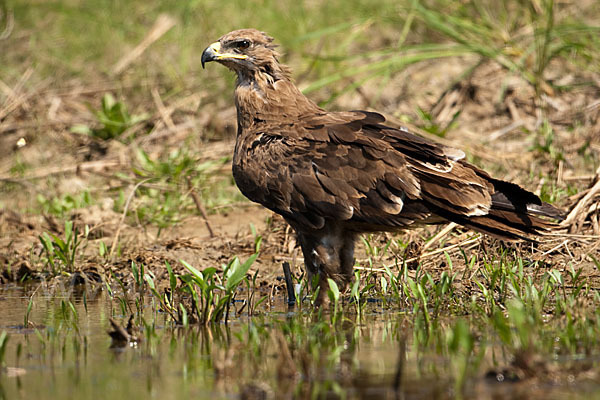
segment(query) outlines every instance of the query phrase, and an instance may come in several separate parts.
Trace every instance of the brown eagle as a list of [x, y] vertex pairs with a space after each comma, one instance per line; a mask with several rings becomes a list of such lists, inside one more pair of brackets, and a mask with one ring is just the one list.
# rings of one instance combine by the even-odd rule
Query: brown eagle
[[555, 224], [539, 217], [561, 218], [560, 211], [516, 184], [493, 178], [482, 170], [466, 162], [462, 151], [446, 147], [416, 135], [404, 128], [397, 129], [387, 126], [383, 115], [367, 111], [328, 112], [303, 95], [291, 80], [289, 67], [279, 63], [272, 37], [254, 29], [242, 29], [228, 33], [205, 49], [201, 58], [202, 65], [211, 61], [219, 62], [238, 74], [234, 93], [238, 125], [233, 161], [233, 176], [241, 192], [250, 199], [281, 215], [297, 233], [309, 276], [319, 275], [320, 301], [326, 300], [327, 277], [344, 286], [352, 279], [354, 243], [361, 232], [396, 231], [419, 224], [451, 221], [503, 239], [513, 240], [526, 239], [549, 229]]

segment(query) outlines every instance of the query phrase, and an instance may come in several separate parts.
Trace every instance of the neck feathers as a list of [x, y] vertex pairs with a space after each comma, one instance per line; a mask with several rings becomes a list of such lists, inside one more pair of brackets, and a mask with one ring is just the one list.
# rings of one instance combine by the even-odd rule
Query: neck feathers
[[235, 90], [235, 98], [238, 117], [238, 134], [264, 123], [278, 123], [285, 124], [287, 120], [296, 120], [303, 115], [323, 111], [316, 104], [304, 96], [294, 84], [289, 76], [289, 71], [287, 67], [275, 62], [268, 68], [262, 68], [251, 71], [238, 71], [238, 77]]

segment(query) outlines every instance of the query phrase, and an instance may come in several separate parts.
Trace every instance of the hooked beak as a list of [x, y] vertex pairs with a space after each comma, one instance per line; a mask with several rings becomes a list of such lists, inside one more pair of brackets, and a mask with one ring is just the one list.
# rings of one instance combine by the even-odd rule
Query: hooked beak
[[201, 59], [202, 68], [205, 69], [205, 63], [213, 61], [220, 61], [230, 59], [247, 59], [249, 56], [240, 54], [232, 53], [221, 53], [221, 46], [220, 42], [213, 43], [204, 50], [202, 54]]

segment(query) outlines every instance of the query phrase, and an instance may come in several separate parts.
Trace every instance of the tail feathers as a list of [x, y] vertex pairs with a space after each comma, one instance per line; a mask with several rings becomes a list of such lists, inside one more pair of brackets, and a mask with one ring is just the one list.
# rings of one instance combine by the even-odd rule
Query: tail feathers
[[513, 211], [520, 214], [535, 215], [561, 221], [565, 218], [565, 214], [557, 208], [547, 203], [542, 202], [538, 196], [514, 183], [497, 179], [492, 177], [484, 171], [476, 168], [472, 167], [476, 174], [483, 178], [493, 185], [494, 191], [491, 195], [492, 200], [491, 209]]
[[557, 208], [547, 203], [542, 202], [539, 198], [531, 193], [519, 188], [522, 191], [530, 195], [525, 198], [519, 196], [515, 196], [513, 192], [510, 195], [510, 199], [504, 192], [497, 192], [491, 195], [492, 201], [491, 208], [497, 210], [511, 211], [529, 215], [535, 215], [555, 219], [560, 221], [564, 219], [564, 213]]
[[478, 216], [466, 216], [446, 210], [438, 209], [436, 213], [451, 221], [455, 222], [471, 229], [505, 240], [523, 240], [532, 241], [531, 235], [542, 235], [559, 226], [554, 221], [561, 221], [564, 217], [563, 213], [557, 208], [538, 199], [539, 204], [525, 204], [519, 201], [510, 202], [504, 194], [497, 192], [492, 195], [492, 205], [487, 214]]
[[[427, 205], [435, 214], [469, 228], [506, 240], [532, 240], [530, 236], [543, 234], [559, 226], [554, 221], [564, 220], [564, 214], [557, 208], [547, 203], [542, 202], [538, 196], [514, 183], [493, 178], [482, 170], [462, 161], [460, 165], [474, 172], [480, 180], [478, 187], [488, 189], [487, 201], [481, 203], [485, 211], [484, 215], [464, 212], [463, 208], [457, 207], [460, 203], [456, 201], [444, 202], [445, 196], [438, 196], [437, 201], [428, 201]], [[478, 199], [465, 192], [461, 195], [469, 200], [477, 201]], [[471, 204], [470, 210], [477, 208]], [[435, 197], [436, 193], [432, 193]]]
[[533, 241], [532, 236], [547, 233], [559, 225], [535, 216], [525, 216], [512, 213], [501, 212], [503, 213], [491, 212], [488, 215], [466, 218], [462, 221], [456, 221], [464, 226], [483, 233], [505, 240], [520, 240]]
[[539, 235], [549, 231], [558, 225], [536, 216], [524, 214], [519, 214], [514, 212], [498, 210], [491, 210], [487, 215], [479, 216], [467, 216], [449, 213], [439, 209], [438, 213], [447, 219], [474, 230], [480, 232], [505, 240], [521, 240], [532, 241], [531, 235]]
[[542, 203], [541, 205], [537, 205], [533, 204], [527, 205], [527, 211], [531, 214], [540, 216], [547, 217], [554, 219], [558, 221], [563, 221], [565, 218], [565, 213], [561, 210], [547, 203]]
[[485, 232], [491, 230], [490, 234], [501, 238], [513, 240], [531, 240], [530, 235], [541, 235], [548, 232], [558, 226], [553, 222], [530, 213], [521, 213], [517, 211], [510, 211], [493, 209], [486, 215], [469, 218], [468, 224], [474, 224], [473, 228]]
[[507, 209], [507, 207], [498, 207], [492, 202], [492, 207], [487, 215], [483, 216], [470, 217], [466, 224], [473, 225], [473, 229], [479, 230], [504, 239], [517, 240], [531, 240], [531, 235], [542, 235], [559, 226], [553, 221], [559, 221], [564, 218], [563, 213], [555, 207], [546, 203], [538, 204], [527, 204], [524, 210], [514, 209]]

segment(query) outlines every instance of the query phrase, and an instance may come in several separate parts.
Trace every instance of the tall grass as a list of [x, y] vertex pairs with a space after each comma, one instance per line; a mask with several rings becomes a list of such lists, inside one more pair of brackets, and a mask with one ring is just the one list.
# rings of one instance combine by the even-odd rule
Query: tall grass
[[534, 1], [484, 2], [473, 1], [461, 3], [442, 1], [434, 1], [435, 7], [428, 7], [416, 2], [414, 7], [420, 20], [431, 30], [451, 41], [464, 46], [472, 53], [494, 61], [510, 71], [520, 74], [536, 88], [538, 94], [552, 91], [550, 84], [546, 79], [545, 72], [551, 61], [559, 58], [564, 61], [584, 63], [588, 68], [597, 69], [599, 59], [597, 53], [599, 25], [586, 23], [585, 7], [561, 7], [553, 0]]
[[384, 82], [393, 74], [418, 61], [469, 54], [493, 60], [508, 69], [520, 74], [540, 91], [551, 90], [544, 73], [551, 61], [557, 58], [597, 71], [600, 64], [600, 27], [591, 22], [600, 12], [592, 3], [574, 4], [557, 3], [553, 0], [492, 2], [436, 0], [421, 2], [413, 0], [357, 0], [321, 2], [263, 1], [258, 8], [254, 3], [237, 0], [225, 2], [200, 1], [192, 2], [167, 1], [159, 3], [94, 0], [85, 2], [45, 2], [30, 4], [14, 1], [7, 6], [14, 14], [16, 22], [13, 34], [5, 41], [8, 46], [0, 66], [1, 75], [15, 77], [22, 75], [22, 59], [28, 59], [42, 76], [66, 77], [108, 75], [112, 66], [142, 40], [160, 13], [167, 13], [176, 18], [177, 25], [151, 46], [127, 72], [135, 84], [148, 79], [166, 84], [176, 92], [184, 89], [201, 87], [211, 92], [230, 84], [232, 80], [210, 79], [214, 74], [228, 74], [223, 68], [200, 73], [200, 57], [203, 47], [229, 30], [244, 27], [254, 27], [271, 33], [287, 54], [283, 60], [294, 67], [307, 92], [328, 88], [322, 95], [335, 96], [374, 78]]

